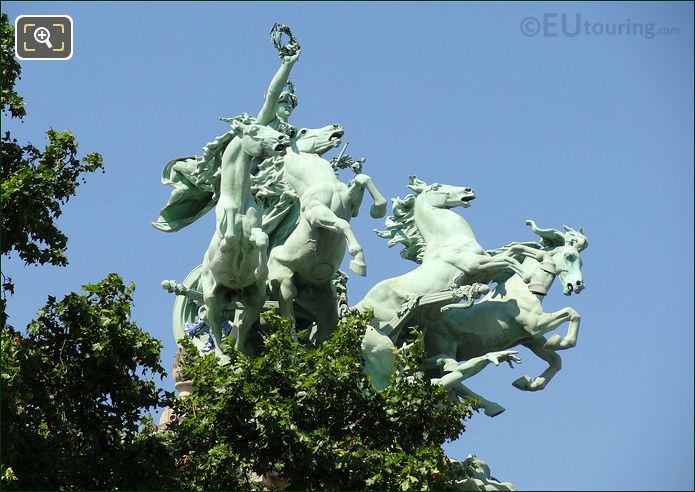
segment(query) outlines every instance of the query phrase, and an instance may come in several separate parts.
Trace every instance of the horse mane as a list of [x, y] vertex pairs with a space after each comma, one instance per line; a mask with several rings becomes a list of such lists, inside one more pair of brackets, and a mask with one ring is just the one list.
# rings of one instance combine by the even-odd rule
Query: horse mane
[[[193, 172], [194, 177], [196, 181], [208, 186], [215, 191], [218, 184], [216, 184], [218, 172], [221, 166], [223, 152], [236, 135], [231, 129], [223, 134], [216, 137], [204, 146], [202, 156], [196, 157], [196, 166]], [[247, 124], [252, 124], [256, 121], [254, 117], [246, 113], [230, 118], [221, 118], [219, 119], [233, 126], [235, 122]]]
[[416, 195], [410, 194], [402, 199], [399, 197], [392, 199], [392, 205], [393, 215], [387, 218], [385, 222], [386, 230], [382, 231], [374, 229], [374, 232], [380, 237], [389, 239], [387, 245], [391, 247], [397, 244], [404, 244], [404, 249], [400, 251], [401, 257], [421, 264], [426, 250], [426, 243], [415, 223], [414, 214], [415, 202], [416, 196], [421, 192], [417, 191]]
[[[208, 160], [212, 158], [216, 155], [221, 155], [229, 142], [235, 137], [235, 133], [231, 130], [229, 130], [204, 146], [202, 160]], [[218, 120], [228, 123], [232, 128], [236, 122], [248, 125], [256, 123], [256, 118], [246, 113], [241, 113], [240, 115], [233, 117], [222, 117]]]
[[581, 226], [578, 231], [564, 224], [563, 225], [564, 232], [560, 230], [552, 228], [546, 229], [539, 228], [534, 221], [529, 219], [525, 223], [530, 226], [532, 231], [540, 237], [540, 243], [543, 248], [551, 249], [568, 244], [575, 245], [580, 252], [588, 247], [588, 240], [583, 231]]
[[252, 193], [261, 206], [268, 207], [267, 202], [273, 198], [279, 197], [294, 190], [284, 178], [284, 169], [282, 156], [274, 156], [263, 160], [259, 165], [255, 173], [251, 175], [250, 185]]

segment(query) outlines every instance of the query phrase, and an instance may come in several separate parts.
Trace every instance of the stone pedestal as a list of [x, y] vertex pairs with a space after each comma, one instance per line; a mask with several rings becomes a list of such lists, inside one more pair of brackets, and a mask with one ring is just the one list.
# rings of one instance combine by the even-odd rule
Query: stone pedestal
[[[182, 352], [180, 348], [175, 355], [173, 364], [172, 373], [175, 383], [175, 388], [177, 392], [177, 398], [182, 398], [191, 394], [193, 390], [192, 381], [190, 380], [183, 380], [181, 356], [182, 356]], [[155, 432], [165, 432], [168, 425], [176, 418], [172, 408], [166, 407], [161, 415]]]

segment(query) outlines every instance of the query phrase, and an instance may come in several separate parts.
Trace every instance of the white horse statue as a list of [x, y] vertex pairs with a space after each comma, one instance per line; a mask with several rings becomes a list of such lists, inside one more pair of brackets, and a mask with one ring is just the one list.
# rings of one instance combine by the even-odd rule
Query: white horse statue
[[[425, 347], [430, 357], [444, 361], [454, 359], [459, 361], [472, 359], [490, 352], [506, 350], [520, 344], [530, 349], [534, 354], [548, 363], [548, 367], [539, 377], [532, 378], [525, 374], [512, 384], [521, 390], [532, 391], [542, 390], [561, 368], [561, 358], [555, 351], [575, 347], [581, 317], [574, 309], [567, 307], [551, 313], [544, 313], [541, 303], [554, 279], [558, 276], [565, 295], [581, 292], [585, 286], [582, 275], [580, 254], [589, 244], [581, 229], [577, 230], [565, 226], [565, 233], [555, 229], [539, 229], [532, 220], [525, 221], [541, 239], [539, 243], [520, 243], [536, 250], [535, 257], [526, 257], [523, 261], [522, 268], [530, 280], [527, 285], [516, 274], [500, 280], [496, 288], [489, 293], [479, 302], [466, 309], [452, 310], [442, 318], [428, 323], [425, 329]], [[498, 403], [490, 402], [460, 385], [454, 389], [459, 396], [473, 396], [480, 399], [487, 414], [494, 415], [504, 410]], [[569, 322], [568, 334], [563, 337], [555, 334], [548, 340], [543, 336], [565, 322]], [[491, 253], [506, 253], [510, 248], [519, 245], [514, 243]]]
[[273, 247], [269, 259], [269, 281], [273, 297], [278, 301], [280, 314], [288, 318], [294, 323], [294, 302], [315, 315], [318, 327], [313, 341], [319, 342], [325, 339], [338, 323], [338, 311], [336, 295], [332, 281], [344, 257], [346, 245], [351, 256], [350, 269], [362, 276], [366, 274], [366, 266], [362, 249], [353, 232], [349, 222], [352, 217], [356, 217], [366, 189], [374, 200], [370, 215], [375, 218], [384, 217], [386, 210], [386, 201], [366, 174], [358, 174], [348, 186], [339, 180], [331, 164], [320, 156], [326, 151], [339, 145], [344, 132], [340, 125], [330, 125], [317, 129], [301, 129], [282, 159], [284, 178], [297, 194], [300, 210], [299, 222], [283, 244]]
[[471, 188], [439, 184], [429, 185], [415, 176], [411, 176], [409, 187], [417, 194], [393, 200], [393, 216], [386, 221], [388, 231], [376, 231], [379, 236], [390, 238], [389, 247], [402, 242], [406, 247], [400, 255], [420, 264], [417, 268], [401, 276], [384, 280], [376, 284], [354, 308], [360, 311], [373, 310], [377, 326], [389, 322], [395, 317], [407, 301], [415, 296], [440, 292], [453, 286], [469, 285], [477, 282], [485, 284], [493, 280], [502, 272], [509, 271], [524, 276], [521, 263], [513, 257], [531, 248], [521, 245], [511, 246], [508, 250], [494, 256], [487, 253], [478, 243], [470, 226], [464, 218], [450, 209], [457, 207], [469, 207], [476, 194]]
[[204, 257], [200, 279], [205, 308], [203, 317], [210, 328], [210, 335], [217, 353], [221, 354], [222, 322], [223, 312], [234, 298], [243, 299], [243, 309], [236, 342], [237, 350], [243, 347], [251, 325], [257, 320], [265, 300], [265, 282], [267, 278], [267, 257], [268, 237], [261, 229], [261, 212], [251, 193], [250, 176], [252, 168], [261, 160], [284, 152], [289, 142], [288, 136], [263, 125], [242, 123], [234, 120], [232, 128], [236, 136], [225, 149], [221, 158], [218, 200], [215, 207], [216, 219], [216, 229]]

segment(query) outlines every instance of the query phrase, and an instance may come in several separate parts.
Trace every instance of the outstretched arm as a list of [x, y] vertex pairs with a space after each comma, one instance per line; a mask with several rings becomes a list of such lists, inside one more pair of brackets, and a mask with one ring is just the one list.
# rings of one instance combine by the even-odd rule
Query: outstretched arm
[[265, 96], [265, 100], [263, 106], [258, 115], [256, 123], [263, 125], [270, 123], [276, 116], [278, 101], [283, 89], [287, 83], [292, 67], [299, 57], [300, 50], [292, 56], [284, 56], [281, 65], [271, 82], [267, 92]]

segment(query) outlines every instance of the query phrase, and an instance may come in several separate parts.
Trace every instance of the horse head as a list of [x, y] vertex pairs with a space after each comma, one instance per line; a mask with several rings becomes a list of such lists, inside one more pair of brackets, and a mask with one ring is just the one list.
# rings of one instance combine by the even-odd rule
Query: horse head
[[585, 287], [581, 270], [582, 262], [579, 251], [576, 246], [570, 245], [557, 247], [551, 254], [555, 266], [557, 275], [563, 287], [563, 294], [568, 295], [575, 293], [580, 293]]
[[588, 245], [588, 241], [581, 228], [575, 230], [564, 224], [564, 232], [556, 229], [539, 229], [533, 220], [525, 221], [541, 239], [540, 243], [542, 247], [547, 248], [554, 262], [556, 273], [563, 287], [563, 294], [568, 295], [581, 292], [585, 287], [581, 270], [582, 264], [580, 254]]
[[260, 158], [283, 154], [289, 143], [289, 138], [285, 135], [265, 125], [251, 124], [246, 124], [236, 121], [232, 125], [233, 132], [241, 139], [244, 152], [251, 156]]
[[476, 197], [474, 190], [469, 187], [463, 187], [434, 183], [429, 185], [415, 176], [410, 176], [410, 184], [407, 186], [418, 194], [418, 199], [425, 201], [435, 208], [452, 208], [460, 206], [466, 208], [470, 206], [470, 202]]
[[337, 123], [320, 128], [314, 129], [303, 128], [298, 131], [293, 143], [296, 151], [303, 153], [308, 153], [322, 155], [328, 151], [340, 145], [341, 139], [345, 133], [343, 127]]

